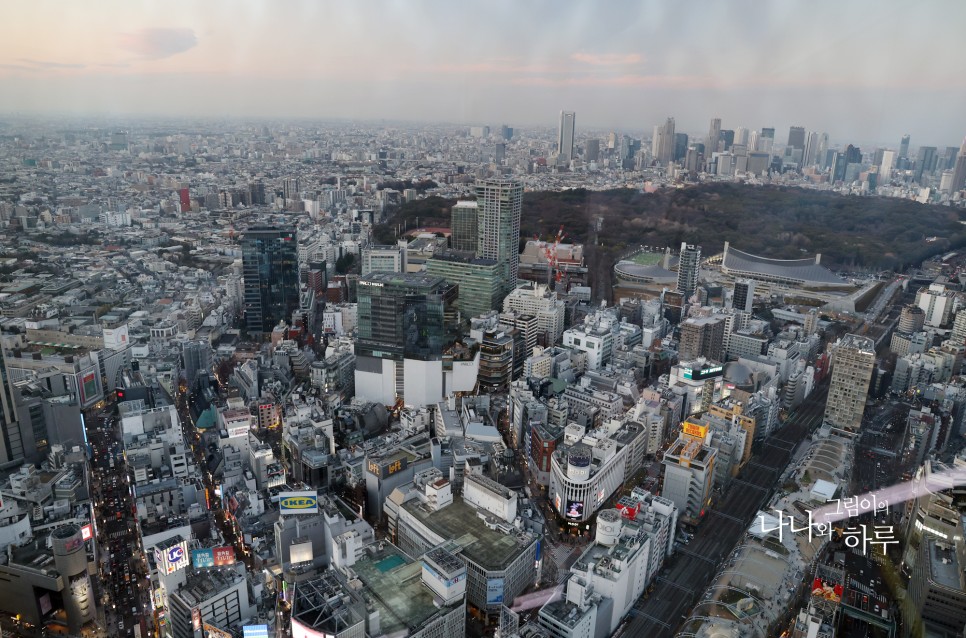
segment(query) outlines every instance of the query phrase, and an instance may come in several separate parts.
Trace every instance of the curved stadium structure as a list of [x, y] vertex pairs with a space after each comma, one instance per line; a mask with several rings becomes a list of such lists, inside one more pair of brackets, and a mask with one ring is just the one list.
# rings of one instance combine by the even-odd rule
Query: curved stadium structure
[[641, 285], [653, 284], [670, 285], [675, 285], [677, 281], [677, 273], [670, 269], [676, 267], [678, 257], [669, 253], [644, 250], [640, 250], [627, 258], [620, 260], [614, 267], [615, 274], [622, 282]]
[[854, 285], [836, 275], [820, 264], [821, 254], [816, 254], [814, 258], [790, 260], [771, 259], [746, 253], [730, 247], [726, 241], [721, 262], [721, 271], [726, 275], [805, 288], [850, 288]]

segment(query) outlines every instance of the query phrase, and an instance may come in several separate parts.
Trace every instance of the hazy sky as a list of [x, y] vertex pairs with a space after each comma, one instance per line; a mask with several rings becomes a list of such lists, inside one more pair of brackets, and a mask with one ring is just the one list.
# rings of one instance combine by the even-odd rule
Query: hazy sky
[[645, 130], [673, 115], [681, 132], [706, 133], [710, 117], [721, 116], [724, 128], [775, 126], [778, 142], [785, 142], [789, 124], [829, 132], [834, 141], [897, 144], [902, 133], [911, 133], [913, 144], [959, 145], [966, 131], [966, 4], [963, 0], [703, 1], [634, 2], [488, 1], [395, 2], [254, 0], [141, 2], [101, 0], [82, 2], [31, 0], [0, 5], [0, 112], [45, 112], [118, 115], [127, 114], [409, 119], [467, 123], [554, 126], [560, 109], [577, 111], [577, 130], [585, 127]]

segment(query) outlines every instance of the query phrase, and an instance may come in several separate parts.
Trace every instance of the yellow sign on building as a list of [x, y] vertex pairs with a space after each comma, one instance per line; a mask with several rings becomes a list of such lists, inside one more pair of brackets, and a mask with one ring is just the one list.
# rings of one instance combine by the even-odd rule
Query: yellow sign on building
[[699, 439], [705, 439], [708, 427], [686, 421], [682, 424], [683, 428], [683, 433], [687, 436]]

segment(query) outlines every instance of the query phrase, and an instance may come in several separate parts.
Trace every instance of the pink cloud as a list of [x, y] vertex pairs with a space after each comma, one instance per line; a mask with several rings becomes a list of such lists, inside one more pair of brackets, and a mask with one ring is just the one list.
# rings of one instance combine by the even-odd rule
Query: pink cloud
[[570, 58], [575, 61], [596, 66], [610, 66], [633, 65], [638, 64], [643, 61], [642, 56], [636, 53], [626, 54], [597, 54], [582, 52], [571, 54]]
[[198, 45], [198, 40], [193, 30], [186, 28], [144, 28], [132, 33], [123, 33], [119, 35], [119, 46], [123, 49], [146, 59], [154, 60], [166, 58], [188, 50]]
[[714, 78], [702, 76], [651, 75], [629, 74], [611, 76], [589, 75], [562, 77], [526, 77], [513, 79], [512, 83], [517, 85], [556, 86], [586, 87], [603, 86], [628, 87], [652, 87], [697, 88], [718, 84]]

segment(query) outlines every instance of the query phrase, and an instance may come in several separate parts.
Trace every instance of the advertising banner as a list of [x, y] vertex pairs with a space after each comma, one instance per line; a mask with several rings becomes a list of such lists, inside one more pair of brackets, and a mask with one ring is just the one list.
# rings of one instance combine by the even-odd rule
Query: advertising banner
[[280, 493], [279, 502], [280, 514], [318, 514], [318, 494], [314, 491], [301, 491], [299, 492], [284, 492]]
[[230, 633], [215, 627], [207, 623], [203, 623], [205, 638], [233, 638], [232, 634]]
[[196, 549], [191, 551], [192, 559], [192, 563], [195, 568], [209, 568], [215, 566], [214, 554], [212, 548], [208, 548], [204, 549]]
[[214, 566], [220, 566], [231, 565], [235, 563], [235, 552], [233, 547], [229, 546], [224, 546], [222, 547], [217, 547], [213, 549], [213, 556]]
[[502, 578], [491, 578], [487, 579], [486, 599], [487, 605], [502, 604], [504, 597], [504, 579]]
[[584, 505], [583, 501], [579, 501], [567, 500], [567, 508], [565, 512], [565, 517], [571, 519], [580, 519], [583, 515]]
[[249, 625], [242, 627], [243, 633], [243, 638], [268, 638], [268, 625]]
[[155, 547], [155, 560], [160, 570], [167, 574], [171, 574], [185, 567], [189, 564], [189, 558], [186, 539], [177, 544], [164, 549]]

